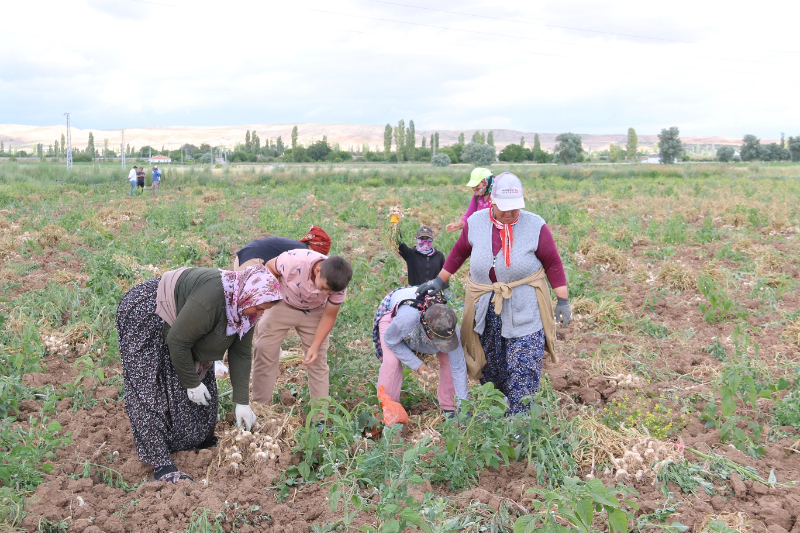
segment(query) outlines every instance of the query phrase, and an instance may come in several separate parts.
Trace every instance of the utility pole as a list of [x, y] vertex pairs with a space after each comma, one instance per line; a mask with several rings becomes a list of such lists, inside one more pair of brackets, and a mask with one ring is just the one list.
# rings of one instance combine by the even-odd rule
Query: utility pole
[[70, 113], [63, 113], [66, 117], [67, 122], [66, 145], [66, 166], [67, 170], [72, 170], [72, 150], [71, 141], [70, 118]]
[[123, 171], [126, 167], [126, 158], [125, 149], [124, 132], [124, 128], [122, 131], [121, 153], [121, 164]]

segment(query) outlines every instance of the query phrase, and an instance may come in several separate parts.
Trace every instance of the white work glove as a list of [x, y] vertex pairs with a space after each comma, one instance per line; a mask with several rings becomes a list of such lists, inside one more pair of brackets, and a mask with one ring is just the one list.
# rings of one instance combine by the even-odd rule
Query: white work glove
[[255, 414], [249, 405], [236, 404], [235, 409], [235, 414], [236, 422], [237, 426], [241, 427], [243, 422], [247, 431], [251, 431], [250, 430], [256, 419], [256, 415]]
[[187, 394], [189, 399], [196, 404], [204, 406], [208, 406], [208, 400], [210, 400], [211, 396], [206, 386], [201, 382], [200, 385], [194, 388], [187, 389]]

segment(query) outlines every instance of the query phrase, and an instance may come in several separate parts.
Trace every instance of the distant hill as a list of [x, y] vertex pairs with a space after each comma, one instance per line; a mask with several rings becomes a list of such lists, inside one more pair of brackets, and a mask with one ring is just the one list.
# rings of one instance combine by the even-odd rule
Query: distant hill
[[[173, 150], [186, 143], [198, 146], [204, 143], [232, 148], [237, 143], [244, 143], [246, 130], [256, 131], [263, 145], [267, 138], [274, 140], [281, 136], [285, 145], [291, 145], [291, 132], [294, 124], [273, 125], [257, 124], [253, 125], [206, 127], [181, 126], [136, 128], [125, 129], [125, 143], [137, 148], [149, 145], [160, 150], [162, 146]], [[307, 145], [326, 136], [329, 143], [338, 142], [342, 149], [357, 148], [368, 142], [371, 149], [383, 149], [384, 125], [302, 124], [298, 124], [298, 142]], [[0, 139], [8, 150], [9, 146], [28, 151], [38, 143], [44, 144], [45, 149], [67, 131], [65, 125], [51, 126], [35, 126], [0, 124]], [[121, 130], [82, 130], [72, 127], [72, 142], [75, 147], [83, 149], [87, 146], [89, 131], [93, 133], [96, 146], [101, 149], [106, 138], [110, 148], [118, 150], [121, 142]], [[619, 146], [627, 143], [627, 133], [617, 134], [580, 134], [585, 148], [593, 151], [606, 150], [611, 142]], [[484, 134], [494, 130], [495, 146], [500, 150], [508, 144], [518, 143], [523, 136], [527, 146], [532, 146], [535, 133], [504, 129], [480, 129]], [[437, 131], [440, 137], [440, 146], [455, 144], [462, 131], [468, 143], [476, 129], [463, 130], [420, 130], [416, 132], [416, 145], [420, 147], [423, 136], [429, 141], [431, 134]], [[685, 144], [741, 146], [742, 137], [681, 137]], [[658, 141], [657, 135], [638, 132], [639, 148], [650, 148]], [[539, 133], [542, 149], [552, 151], [557, 133]], [[762, 139], [762, 143], [777, 142], [773, 139]]]

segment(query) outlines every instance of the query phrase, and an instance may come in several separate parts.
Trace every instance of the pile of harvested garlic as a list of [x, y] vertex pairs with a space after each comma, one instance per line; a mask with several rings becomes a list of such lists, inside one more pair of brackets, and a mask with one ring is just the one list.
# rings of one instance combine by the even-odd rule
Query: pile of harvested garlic
[[609, 379], [615, 381], [618, 387], [622, 388], [629, 387], [634, 387], [640, 385], [640, 378], [632, 374], [625, 374], [621, 373], [614, 376], [610, 376]]
[[[634, 479], [638, 482], [645, 478], [655, 478], [659, 471], [666, 462], [677, 459], [680, 454], [673, 445], [650, 438], [646, 438], [632, 445], [629, 449], [625, 449], [621, 458], [610, 456], [610, 463], [601, 473], [607, 477], [613, 476], [616, 481], [625, 481]], [[590, 473], [586, 477], [590, 479], [595, 476]]]
[[280, 452], [280, 447], [276, 439], [269, 435], [264, 435], [237, 428], [225, 432], [226, 441], [232, 437], [232, 444], [222, 450], [225, 461], [234, 472], [247, 463], [256, 465], [275, 460]]
[[70, 350], [70, 346], [63, 337], [57, 334], [57, 335], [42, 336], [42, 342], [45, 348], [50, 354], [57, 355], [67, 355]]

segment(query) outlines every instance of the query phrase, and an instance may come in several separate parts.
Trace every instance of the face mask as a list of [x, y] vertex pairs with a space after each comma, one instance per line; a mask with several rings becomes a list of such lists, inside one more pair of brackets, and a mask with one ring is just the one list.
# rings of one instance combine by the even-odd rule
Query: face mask
[[417, 238], [416, 241], [417, 243], [416, 250], [424, 254], [430, 254], [433, 250], [432, 244], [432, 240], [424, 238]]

